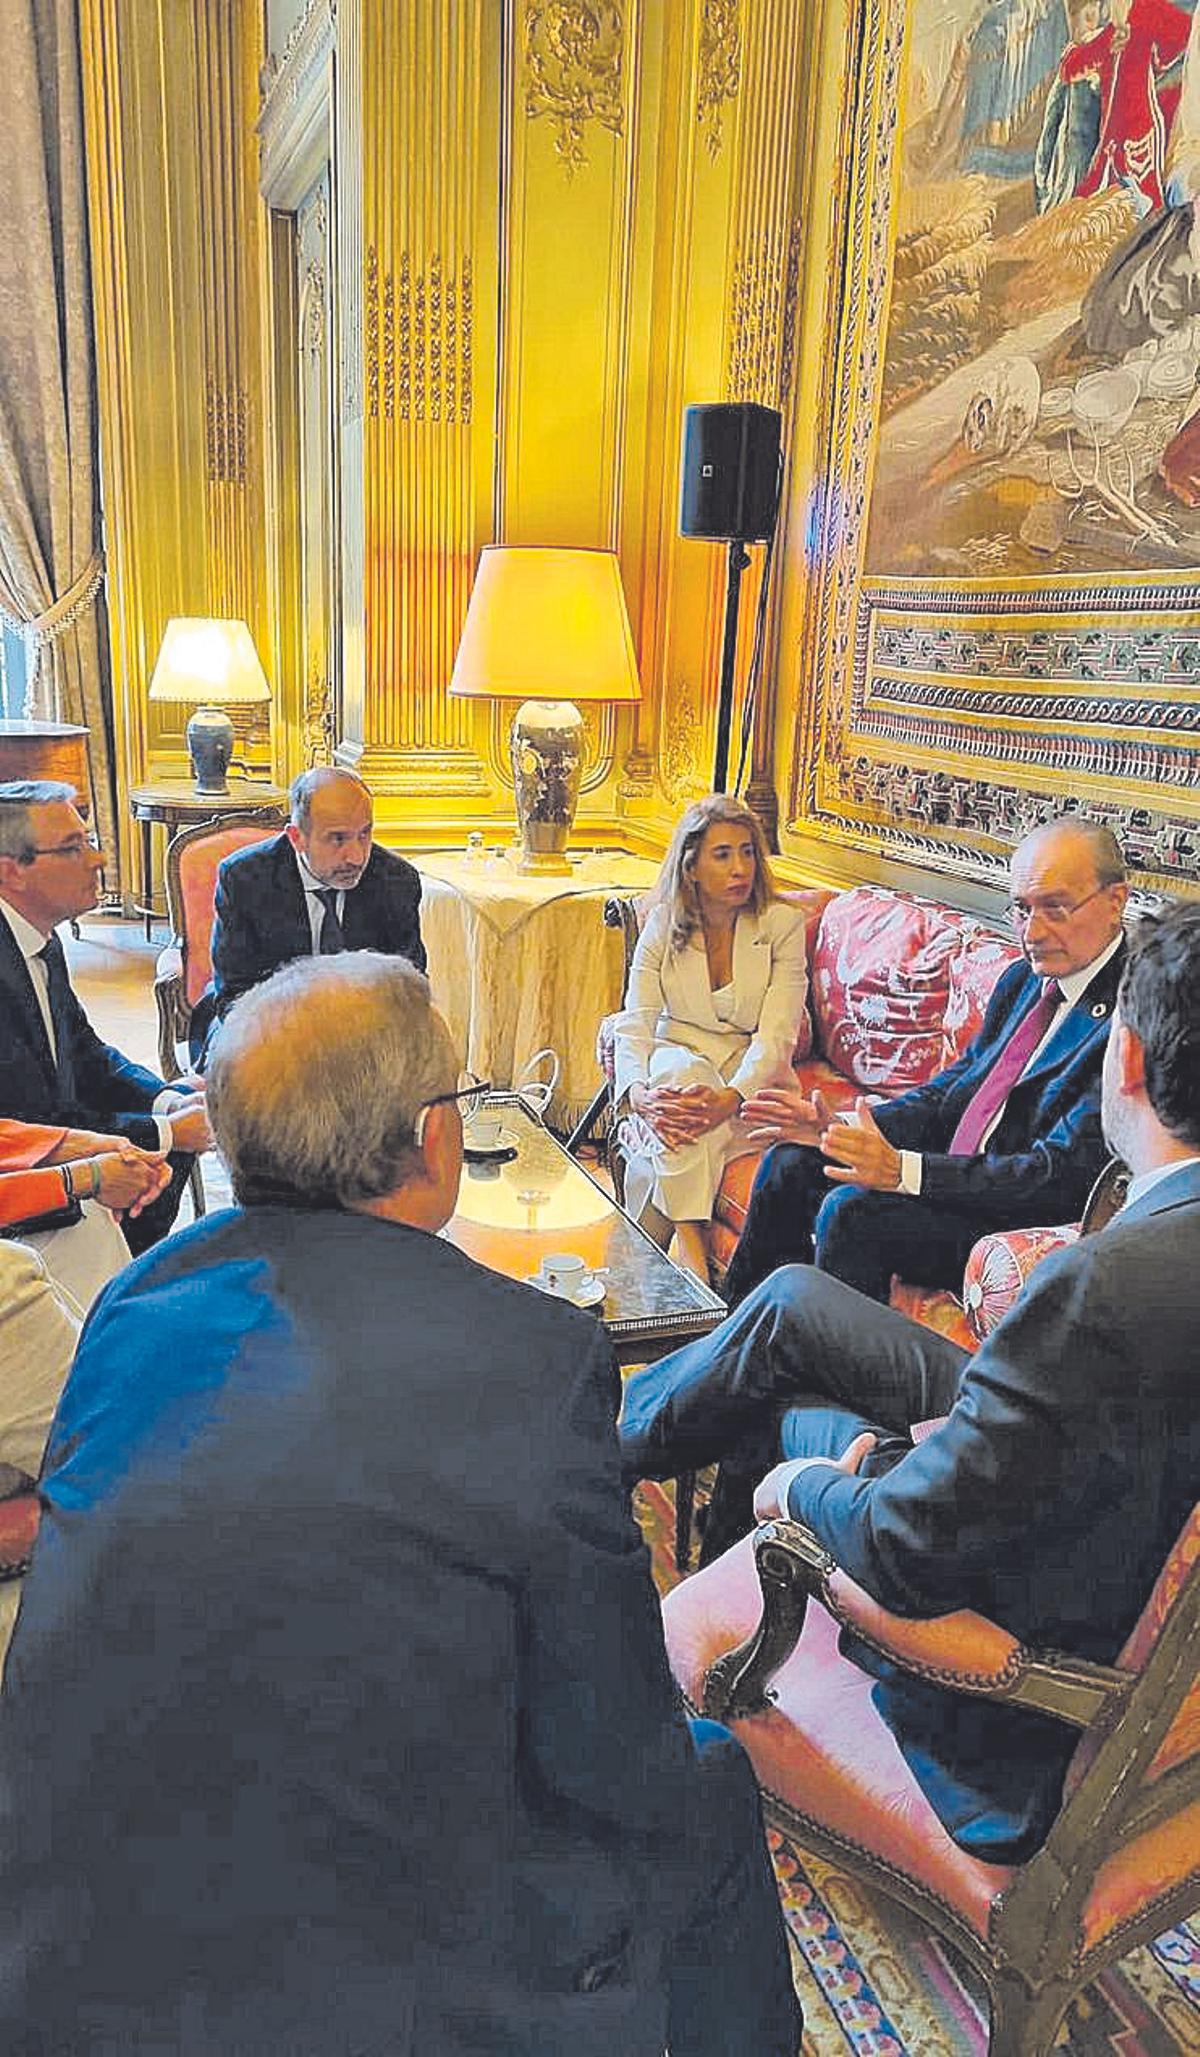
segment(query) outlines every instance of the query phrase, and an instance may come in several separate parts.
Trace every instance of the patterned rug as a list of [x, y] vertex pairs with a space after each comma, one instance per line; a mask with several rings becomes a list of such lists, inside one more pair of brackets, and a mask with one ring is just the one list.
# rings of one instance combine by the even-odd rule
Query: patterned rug
[[[988, 2046], [985, 1992], [967, 1967], [919, 1921], [882, 1896], [871, 1895], [854, 1877], [771, 1831], [770, 1844], [792, 1943], [796, 1984], [805, 2015], [804, 2057], [981, 2057]], [[1055, 2047], [1065, 2057], [1171, 2057], [1177, 2052], [1200, 2053], [1200, 1919], [1163, 1934], [1152, 1946], [1140, 1948], [1094, 1982], [1073, 2004]], [[646, 1483], [635, 1494], [635, 1508], [652, 1555], [656, 1583], [663, 1592], [675, 1582], [673, 1502], [670, 1489]]]

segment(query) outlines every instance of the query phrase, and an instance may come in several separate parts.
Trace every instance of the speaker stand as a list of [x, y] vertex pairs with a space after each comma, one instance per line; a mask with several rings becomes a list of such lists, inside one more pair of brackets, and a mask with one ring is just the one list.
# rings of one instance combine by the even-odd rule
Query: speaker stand
[[729, 751], [732, 717], [741, 578], [751, 559], [741, 540], [729, 540], [725, 616], [719, 692], [718, 714], [712, 790], [719, 793], [727, 790]]

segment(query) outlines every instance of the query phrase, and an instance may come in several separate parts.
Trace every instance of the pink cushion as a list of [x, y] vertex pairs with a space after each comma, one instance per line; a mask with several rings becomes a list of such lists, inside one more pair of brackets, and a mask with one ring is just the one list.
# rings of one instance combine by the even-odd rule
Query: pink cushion
[[1031, 1272], [1045, 1256], [1078, 1240], [1078, 1226], [1002, 1230], [980, 1238], [970, 1252], [964, 1276], [963, 1292], [966, 1314], [974, 1344], [986, 1338], [1011, 1309]]
[[[969, 937], [981, 931], [975, 920], [933, 903], [868, 885], [838, 895], [823, 912], [812, 968], [810, 999], [819, 1047], [837, 1069], [865, 1090], [894, 1094], [926, 1081], [944, 1066], [945, 1022], [951, 998], [951, 966]], [[962, 971], [956, 984], [965, 1007], [969, 983]]]
[[182, 905], [182, 932], [185, 960], [185, 997], [188, 1007], [195, 1007], [211, 978], [211, 942], [217, 874], [221, 861], [234, 851], [279, 834], [279, 824], [247, 823], [214, 829], [211, 834], [192, 841], [180, 852], [179, 882]]
[[[909, 1772], [895, 1740], [871, 1703], [871, 1679], [838, 1653], [836, 1625], [822, 1606], [810, 1602], [799, 1646], [772, 1682], [775, 1705], [730, 1725], [750, 1756], [761, 1786], [807, 1819], [909, 1873], [956, 1908], [979, 1934], [986, 1933], [992, 1902], [1014, 1876], [1011, 1867], [987, 1865], [957, 1849]], [[704, 1675], [714, 1660], [753, 1632], [762, 1611], [751, 1537], [668, 1594], [662, 1609], [668, 1654], [676, 1680], [695, 1707], [701, 1705]]]

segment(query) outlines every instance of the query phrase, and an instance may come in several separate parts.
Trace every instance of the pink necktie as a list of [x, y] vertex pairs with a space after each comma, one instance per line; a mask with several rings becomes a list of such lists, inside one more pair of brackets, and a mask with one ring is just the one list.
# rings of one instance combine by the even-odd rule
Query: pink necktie
[[1061, 989], [1055, 980], [1048, 980], [1043, 988], [1042, 996], [1018, 1022], [991, 1069], [965, 1107], [949, 1145], [950, 1154], [977, 1154], [990, 1127], [1047, 1031], [1062, 1001]]

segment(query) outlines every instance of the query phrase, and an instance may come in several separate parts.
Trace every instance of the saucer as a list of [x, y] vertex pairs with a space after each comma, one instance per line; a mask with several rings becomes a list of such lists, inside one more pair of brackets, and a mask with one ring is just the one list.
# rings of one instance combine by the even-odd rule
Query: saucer
[[542, 1273], [531, 1274], [528, 1282], [547, 1295], [563, 1303], [582, 1308], [589, 1308], [599, 1305], [605, 1297], [607, 1289], [605, 1278], [592, 1275], [580, 1291], [573, 1295], [554, 1291]]
[[517, 1138], [511, 1131], [501, 1128], [499, 1141], [492, 1145], [482, 1145], [472, 1142], [469, 1127], [464, 1131], [463, 1146], [464, 1156], [468, 1161], [493, 1162], [509, 1161], [517, 1155]]

